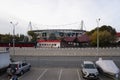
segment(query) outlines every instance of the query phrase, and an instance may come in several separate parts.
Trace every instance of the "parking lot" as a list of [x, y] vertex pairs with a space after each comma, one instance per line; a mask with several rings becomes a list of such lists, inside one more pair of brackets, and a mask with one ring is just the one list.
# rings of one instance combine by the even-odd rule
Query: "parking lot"
[[[79, 68], [38, 68], [32, 67], [30, 71], [25, 73], [24, 75], [20, 76], [19, 75], [19, 80], [86, 80], [83, 78], [82, 77], [81, 69]], [[100, 74], [99, 76], [99, 80], [115, 80], [111, 78], [111, 77], [103, 75], [104, 74]], [[1, 76], [0, 75], [0, 80], [8, 80], [7, 77], [7, 75], [5, 74]]]
[[[46, 57], [44, 56], [45, 57], [37, 56], [25, 56], [27, 57], [21, 56], [17, 56], [13, 58], [17, 61], [21, 60], [25, 60], [27, 62], [31, 63], [32, 67], [30, 71], [26, 72], [24, 75], [20, 76], [19, 75], [19, 80], [85, 80], [82, 76], [81, 69], [81, 65], [82, 61], [87, 60], [94, 61], [92, 62], [96, 61], [97, 58], [98, 60], [98, 57], [79, 57], [81, 56], [75, 57], [76, 56], [70, 57], [72, 56], [68, 57], [59, 56], [55, 57], [57, 56], [53, 56], [49, 57], [51, 56]], [[119, 57], [103, 57], [103, 59], [111, 59], [115, 61], [116, 65], [120, 68], [120, 63], [119, 59], [120, 59]], [[103, 75], [105, 74], [100, 74], [99, 76], [99, 80], [115, 80], [115, 79], [113, 79], [109, 76]], [[0, 80], [8, 80], [8, 78], [6, 74], [0, 76]], [[116, 79], [116, 80], [120, 80], [120, 78], [118, 79]]]
[[[25, 73], [24, 75], [20, 76], [19, 75], [19, 80], [84, 80], [86, 79], [82, 78], [81, 67], [81, 63], [86, 60], [92, 61], [95, 62], [100, 57], [102, 57], [104, 59], [110, 59], [114, 61], [119, 68], [120, 68], [120, 50], [119, 48], [101, 49], [100, 50], [99, 56], [94, 55], [96, 54], [87, 55], [90, 53], [95, 53], [96, 49], [44, 49], [33, 49], [35, 48], [27, 49], [18, 49], [17, 47], [15, 55], [11, 55], [12, 58], [16, 61], [25, 61], [31, 64], [32, 66], [31, 70], [30, 71]], [[103, 75], [105, 74], [100, 74], [99, 76], [99, 80], [115, 80], [109, 76]], [[8, 77], [6, 73], [2, 74], [4, 75], [0, 75], [0, 80], [8, 80]], [[12, 52], [12, 48], [10, 52], [11, 54]], [[104, 53], [104, 55], [100, 55], [103, 53]], [[120, 80], [120, 78], [119, 79], [115, 79], [117, 80]], [[20, 54], [22, 55], [19, 55]]]

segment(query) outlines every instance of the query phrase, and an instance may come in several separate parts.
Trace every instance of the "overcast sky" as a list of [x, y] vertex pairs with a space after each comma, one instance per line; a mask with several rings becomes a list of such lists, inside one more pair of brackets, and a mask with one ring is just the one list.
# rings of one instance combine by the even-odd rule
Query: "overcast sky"
[[[84, 22], [84, 29], [89, 31], [95, 28], [97, 25], [96, 19], [100, 18], [100, 26], [103, 25], [109, 25], [113, 27], [118, 31], [120, 32], [120, 0], [0, 0], [0, 33], [11, 33], [12, 35], [12, 30], [13, 28], [11, 24], [10, 23], [11, 20], [14, 24], [18, 22], [18, 24], [16, 27], [16, 34], [26, 34], [26, 32], [28, 29], [28, 24], [30, 20], [32, 23], [33, 29], [50, 29], [54, 28], [61, 29], [61, 28], [66, 29], [64, 28], [71, 29], [80, 29], [80, 23], [82, 19]], [[70, 25], [65, 25], [67, 24], [72, 24]]]

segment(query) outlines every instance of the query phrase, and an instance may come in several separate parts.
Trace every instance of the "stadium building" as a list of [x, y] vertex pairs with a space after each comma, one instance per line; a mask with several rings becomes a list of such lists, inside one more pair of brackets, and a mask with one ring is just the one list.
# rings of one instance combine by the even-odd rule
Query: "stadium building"
[[36, 35], [37, 33], [37, 46], [40, 47], [80, 47], [85, 45], [86, 46], [88, 45], [90, 40], [88, 36], [86, 35], [86, 31], [82, 30], [68, 29], [46, 29], [42, 30], [32, 30]]
[[30, 21], [30, 25], [29, 23], [31, 29], [30, 31], [34, 32], [37, 36], [37, 47], [43, 48], [44, 47], [58, 47], [56, 48], [62, 47], [60, 48], [65, 47], [79, 47], [88, 46], [88, 45], [90, 41], [89, 37], [86, 35], [86, 31], [84, 30], [83, 29], [83, 21], [81, 21], [81, 29], [46, 29], [36, 30], [32, 30], [32, 26]]

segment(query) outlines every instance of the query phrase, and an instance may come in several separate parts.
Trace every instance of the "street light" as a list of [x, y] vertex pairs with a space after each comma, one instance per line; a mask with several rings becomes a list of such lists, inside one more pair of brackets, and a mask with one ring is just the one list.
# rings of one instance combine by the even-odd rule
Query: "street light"
[[96, 20], [97, 22], [97, 55], [99, 52], [99, 26], [100, 18]]
[[15, 25], [16, 27], [18, 23], [14, 24], [13, 22], [9, 22], [12, 24], [13, 28], [13, 53], [15, 56]]

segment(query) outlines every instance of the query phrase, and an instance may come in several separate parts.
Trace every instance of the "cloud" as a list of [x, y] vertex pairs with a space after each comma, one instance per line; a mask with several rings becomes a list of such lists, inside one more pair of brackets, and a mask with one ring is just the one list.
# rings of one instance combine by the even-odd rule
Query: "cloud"
[[[24, 30], [25, 33], [25, 29], [23, 28], [27, 28], [28, 22], [31, 21], [32, 21], [33, 25], [37, 26], [39, 30], [40, 29], [44, 27], [40, 25], [61, 25], [75, 23], [77, 22], [77, 24], [70, 26], [59, 26], [56, 28], [70, 28], [79, 29], [81, 20], [84, 20], [86, 30], [90, 30], [96, 27], [97, 26], [96, 19], [101, 18], [100, 25], [110, 25], [117, 29], [119, 31], [120, 31], [120, 27], [119, 29], [120, 23], [119, 24], [120, 18], [119, 14], [120, 10], [120, 4], [119, 6], [120, 1], [118, 0], [110, 0], [112, 1], [106, 0], [11, 0], [13, 1], [5, 0], [4, 1], [0, 1], [0, 17], [1, 17], [0, 21], [1, 25], [5, 25], [6, 28], [1, 28], [2, 29], [1, 33], [4, 29], [6, 30], [7, 26], [11, 25], [7, 23], [12, 20], [13, 22], [18, 21], [19, 23], [20, 29], [18, 28], [19, 29], [18, 32]], [[54, 27], [52, 26], [47, 26], [43, 28], [52, 28]]]

